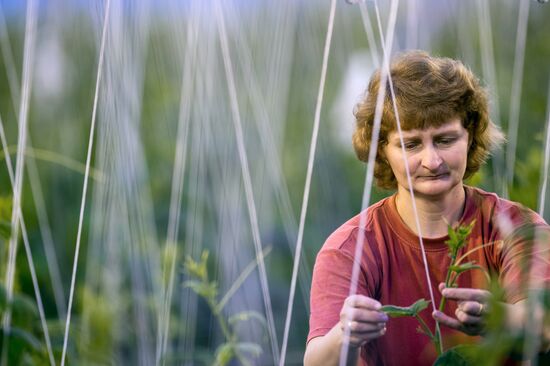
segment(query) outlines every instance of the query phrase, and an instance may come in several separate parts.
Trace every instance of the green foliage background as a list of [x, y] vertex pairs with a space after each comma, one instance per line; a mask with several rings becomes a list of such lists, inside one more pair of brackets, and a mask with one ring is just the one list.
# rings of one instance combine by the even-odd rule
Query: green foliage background
[[[63, 71], [63, 89], [61, 93], [31, 98], [29, 130], [56, 249], [65, 290], [69, 288], [83, 178], [82, 170], [85, 157], [92, 107], [97, 59], [97, 32], [89, 15], [96, 8], [76, 5], [67, 10], [59, 31], [60, 51], [67, 62]], [[318, 250], [331, 232], [361, 209], [365, 168], [353, 155], [350, 145], [344, 146], [338, 141], [339, 130], [353, 122], [352, 111], [340, 121], [331, 116], [331, 108], [335, 104], [351, 54], [369, 49], [359, 11], [341, 1], [338, 6], [322, 116], [320, 134], [304, 236], [305, 273], [310, 273]], [[141, 138], [151, 179], [149, 186], [155, 202], [154, 215], [157, 226], [164, 229], [167, 225], [180, 88], [180, 66], [170, 58], [174, 53], [169, 27], [162, 11], [152, 16], [146, 63], [141, 111]], [[328, 12], [328, 2], [309, 5], [302, 2], [298, 9], [290, 82], [280, 156], [294, 214], [298, 218], [300, 212]], [[532, 2], [528, 32], [514, 183], [509, 188], [510, 198], [536, 210], [538, 203], [548, 91], [550, 48], [550, 5], [544, 6]], [[70, 357], [94, 364], [116, 364], [132, 362], [129, 354], [136, 354], [131, 340], [121, 340], [113, 328], [122, 325], [109, 305], [109, 299], [99, 295], [87, 285], [82, 271], [78, 275], [74, 333], [80, 334], [82, 303], [93, 304], [92, 325], [82, 343], [70, 346]], [[517, 10], [516, 6], [489, 0], [492, 11], [492, 30], [499, 88], [497, 97], [501, 106], [501, 121], [496, 121], [506, 129], [511, 83]], [[282, 338], [292, 267], [292, 257], [280, 217], [274, 214], [262, 239], [275, 249], [266, 259], [278, 335]], [[456, 25], [449, 16], [438, 34], [430, 34], [431, 53], [464, 59], [477, 75], [482, 75], [479, 39], [476, 20], [473, 14], [466, 24]], [[46, 312], [51, 325], [54, 348], [59, 351], [62, 340], [62, 322], [58, 321], [30, 185], [25, 176], [22, 207], [28, 229]], [[197, 357], [216, 349], [220, 342], [212, 314], [201, 306], [196, 316], [204, 327], [197, 328], [195, 335], [180, 333], [186, 325], [175, 325], [171, 333], [175, 341], [195, 336]], [[300, 364], [308, 329], [308, 309], [302, 298], [308, 294], [297, 294], [289, 348], [289, 364]], [[0, 112], [11, 147], [17, 142], [17, 115], [9, 88], [4, 59], [0, 57]], [[6, 14], [8, 37], [12, 45], [17, 73], [21, 75], [24, 32], [24, 7], [11, 6]], [[4, 163], [0, 167], [0, 230], [4, 235], [9, 229], [11, 187]], [[20, 250], [17, 263], [16, 292], [22, 296], [34, 297], [30, 277], [24, 252]], [[497, 191], [490, 163], [470, 181], [488, 190]], [[262, 63], [263, 35], [250, 32], [245, 35], [258, 55], [258, 68]], [[463, 51], [459, 26], [469, 29], [472, 54]], [[375, 201], [391, 193], [374, 189], [371, 201]], [[183, 216], [192, 214], [187, 209], [193, 197], [184, 197]], [[130, 308], [131, 295], [125, 293], [126, 301], [118, 311], [124, 312]], [[405, 37], [403, 32], [397, 34], [396, 44], [404, 49]], [[5, 278], [5, 254], [0, 265], [0, 278]], [[32, 333], [38, 340], [42, 335], [34, 323]], [[123, 352], [115, 351], [114, 343], [127, 345]], [[212, 258], [217, 257], [213, 240], [209, 245]], [[214, 264], [210, 271], [214, 278], [221, 275]], [[205, 218], [209, 226], [217, 224], [213, 216]], [[175, 364], [185, 355], [169, 355]], [[85, 221], [84, 238], [89, 234], [89, 222]], [[1, 239], [3, 254], [7, 247], [7, 239]], [[264, 349], [263, 363], [270, 359]], [[44, 4], [40, 16], [47, 17]], [[52, 159], [45, 151], [57, 154]], [[91, 185], [97, 184], [99, 177], [94, 178]], [[87, 253], [85, 239], [82, 253]], [[174, 324], [182, 320], [173, 316]]]

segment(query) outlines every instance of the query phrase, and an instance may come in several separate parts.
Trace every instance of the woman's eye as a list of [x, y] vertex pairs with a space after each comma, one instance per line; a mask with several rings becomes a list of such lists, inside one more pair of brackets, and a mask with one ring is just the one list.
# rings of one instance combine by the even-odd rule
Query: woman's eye
[[448, 145], [452, 144], [455, 140], [454, 138], [444, 138], [440, 139], [436, 142], [442, 145]]
[[415, 149], [418, 145], [418, 144], [414, 142], [409, 142], [411, 143], [405, 143], [404, 146], [406, 150], [410, 150]]

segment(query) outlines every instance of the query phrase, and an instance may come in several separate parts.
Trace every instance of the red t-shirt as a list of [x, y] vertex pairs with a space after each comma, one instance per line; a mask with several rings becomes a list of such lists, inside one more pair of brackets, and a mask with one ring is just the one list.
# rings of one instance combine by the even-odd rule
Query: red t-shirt
[[[362, 253], [357, 293], [376, 299], [383, 304], [407, 306], [421, 298], [430, 299], [418, 237], [403, 222], [397, 211], [394, 195], [368, 207], [364, 232], [365, 242]], [[548, 232], [548, 226], [540, 216], [516, 203], [499, 198], [496, 194], [488, 193], [476, 188], [465, 187], [466, 195], [465, 209], [460, 224], [468, 224], [475, 219], [476, 223], [467, 243], [458, 255], [484, 243], [497, 242], [470, 254], [467, 261], [473, 261], [498, 276], [501, 286], [506, 290], [506, 302], [514, 303], [524, 298], [522, 284], [528, 271], [522, 273], [522, 265], [529, 255], [531, 246], [518, 236], [513, 240], [503, 234], [530, 223]], [[343, 302], [349, 295], [351, 274], [361, 215], [357, 215], [331, 234], [317, 256], [312, 278], [310, 326], [308, 341], [316, 337], [325, 335], [338, 321]], [[386, 334], [362, 347], [359, 365], [432, 365], [437, 353], [428, 337], [417, 332], [418, 324], [414, 318], [394, 318], [389, 320]], [[437, 288], [438, 284], [444, 282], [450, 259], [446, 243], [447, 237], [423, 240], [425, 248], [436, 305], [440, 304], [441, 296]], [[460, 276], [457, 286], [469, 288], [486, 288], [488, 284], [483, 273], [478, 270], [470, 270]], [[476, 338], [467, 336], [463, 333], [442, 327], [445, 348], [457, 343], [475, 342]], [[435, 322], [431, 315], [431, 306], [420, 314], [433, 332]], [[537, 273], [539, 282], [550, 283], [550, 272], [546, 269]], [[448, 301], [445, 310], [446, 314], [454, 314], [456, 302]], [[544, 239], [544, 245], [548, 245], [548, 239]]]

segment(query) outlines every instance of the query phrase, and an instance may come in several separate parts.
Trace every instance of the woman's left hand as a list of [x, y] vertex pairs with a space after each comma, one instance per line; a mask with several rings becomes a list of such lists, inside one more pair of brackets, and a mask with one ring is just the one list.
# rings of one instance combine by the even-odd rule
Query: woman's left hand
[[439, 289], [443, 296], [449, 300], [457, 301], [458, 306], [455, 312], [456, 318], [451, 317], [439, 311], [434, 311], [433, 314], [434, 319], [445, 326], [458, 330], [469, 335], [481, 335], [484, 333], [486, 324], [484, 317], [487, 313], [491, 296], [490, 292], [485, 290], [468, 288], [446, 288], [444, 283], [440, 283]]

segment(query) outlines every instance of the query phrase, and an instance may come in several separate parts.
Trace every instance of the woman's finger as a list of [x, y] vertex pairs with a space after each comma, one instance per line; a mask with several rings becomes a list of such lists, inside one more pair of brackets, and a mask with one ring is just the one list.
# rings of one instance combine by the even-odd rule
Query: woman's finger
[[474, 301], [482, 303], [486, 303], [491, 297], [491, 293], [488, 291], [480, 289], [462, 288], [443, 288], [441, 291], [442, 295], [448, 299], [452, 300], [461, 301]]
[[458, 307], [455, 312], [456, 318], [460, 323], [466, 326], [480, 326], [484, 323], [481, 317], [477, 315], [471, 315], [471, 314], [461, 310]]
[[377, 332], [381, 330], [386, 326], [385, 322], [375, 323], [368, 323], [353, 321], [349, 321], [343, 326], [347, 326], [350, 330], [350, 332], [355, 333], [364, 333]]
[[350, 336], [349, 341], [351, 345], [356, 346], [362, 346], [366, 344], [368, 342], [378, 338], [382, 336], [386, 333], [386, 329], [384, 326], [384, 328], [371, 332], [359, 334], [351, 333]]
[[371, 310], [379, 310], [382, 306], [380, 302], [376, 300], [363, 295], [355, 295], [350, 295], [345, 301], [344, 306], [348, 306], [354, 308], [361, 308]]
[[[467, 318], [462, 311], [462, 315], [457, 315], [457, 319], [451, 317], [439, 311], [434, 311], [432, 314], [435, 320], [441, 324], [453, 329], [458, 330], [466, 334], [471, 335], [479, 335], [483, 334], [484, 328], [484, 324], [480, 318], [474, 319]], [[461, 319], [467, 321], [466, 323], [462, 322]]]
[[434, 311], [432, 314], [435, 320], [444, 325], [448, 327], [457, 330], [461, 330], [462, 332], [462, 324], [458, 320], [447, 315], [442, 312], [438, 311]]
[[340, 319], [345, 322], [346, 321], [353, 321], [371, 323], [377, 323], [384, 322], [388, 321], [388, 317], [385, 313], [378, 311], [367, 310], [363, 309], [351, 308], [345, 308], [341, 313]]
[[487, 313], [488, 309], [488, 305], [482, 302], [472, 301], [463, 301], [458, 303], [458, 308], [456, 309], [462, 311], [465, 313], [469, 315], [477, 317], [481, 317], [485, 315]]

